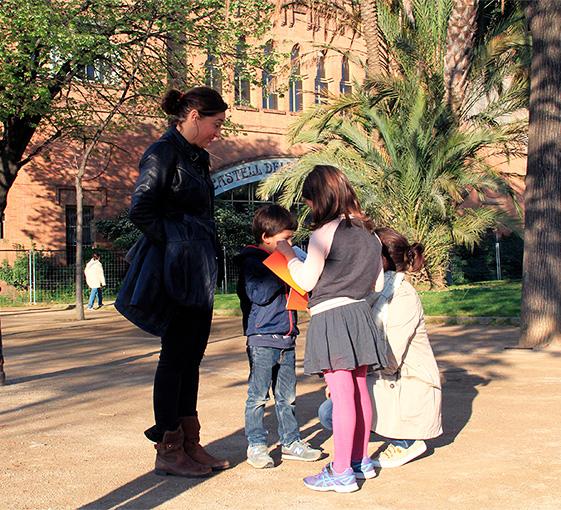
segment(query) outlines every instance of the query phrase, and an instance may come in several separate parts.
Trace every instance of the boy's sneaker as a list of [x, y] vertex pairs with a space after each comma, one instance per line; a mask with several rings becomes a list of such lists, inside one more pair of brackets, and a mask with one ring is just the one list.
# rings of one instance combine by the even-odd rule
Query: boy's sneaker
[[309, 444], [301, 440], [297, 440], [292, 443], [288, 446], [282, 446], [282, 460], [297, 460], [309, 462], [318, 460], [322, 454], [321, 450], [312, 448]]
[[356, 478], [362, 480], [367, 479], [371, 479], [377, 476], [375, 469], [376, 466], [370, 457], [366, 457], [359, 461], [352, 461], [351, 466], [355, 474]]
[[377, 458], [371, 459], [375, 467], [386, 468], [393, 468], [401, 466], [416, 458], [426, 451], [427, 447], [424, 441], [418, 440], [407, 448], [404, 448], [390, 443], [385, 450], [381, 452]]
[[348, 468], [341, 474], [337, 473], [333, 470], [332, 463], [330, 463], [318, 474], [304, 478], [304, 484], [310, 489], [318, 491], [335, 491], [341, 493], [347, 493], [356, 491], [359, 488], [352, 468]]
[[247, 447], [247, 462], [253, 467], [259, 469], [270, 468], [274, 467], [274, 462], [271, 456], [269, 455], [267, 445], [255, 445]]

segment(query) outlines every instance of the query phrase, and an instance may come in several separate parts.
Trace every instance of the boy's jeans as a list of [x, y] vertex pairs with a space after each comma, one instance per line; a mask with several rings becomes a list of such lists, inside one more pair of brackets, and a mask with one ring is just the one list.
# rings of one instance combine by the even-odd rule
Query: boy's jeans
[[91, 291], [88, 306], [89, 309], [93, 308], [94, 302], [97, 296], [98, 302], [98, 306], [102, 306], [102, 289], [100, 288], [92, 288]]
[[263, 424], [265, 406], [269, 397], [268, 392], [271, 385], [275, 398], [275, 407], [278, 423], [278, 433], [281, 444], [287, 446], [300, 439], [299, 429], [295, 414], [296, 385], [295, 362], [295, 349], [278, 349], [270, 347], [249, 346], [247, 350], [250, 363], [250, 372], [248, 394], [245, 411], [245, 433], [250, 446], [261, 445], [267, 445], [267, 437], [268, 433]]

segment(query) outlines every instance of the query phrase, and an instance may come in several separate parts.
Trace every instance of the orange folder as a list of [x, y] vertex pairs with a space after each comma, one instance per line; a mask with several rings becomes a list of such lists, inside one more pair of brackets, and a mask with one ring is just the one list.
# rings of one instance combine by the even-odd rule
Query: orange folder
[[294, 288], [290, 288], [286, 306], [287, 310], [303, 311], [307, 310], [308, 306], [308, 297], [307, 293], [303, 295], [299, 294]]
[[308, 298], [307, 292], [297, 285], [295, 281], [292, 278], [288, 269], [288, 261], [280, 252], [275, 251], [263, 261], [263, 264], [291, 287], [287, 302], [287, 309], [292, 310], [307, 310]]

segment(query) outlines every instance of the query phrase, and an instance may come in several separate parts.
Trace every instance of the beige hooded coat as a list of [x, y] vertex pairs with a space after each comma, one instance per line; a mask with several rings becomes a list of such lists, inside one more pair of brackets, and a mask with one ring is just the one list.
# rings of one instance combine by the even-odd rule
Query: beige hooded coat
[[376, 373], [370, 377], [370, 384], [373, 394], [373, 419], [372, 430], [383, 436], [394, 439], [428, 439], [438, 436], [442, 433], [441, 418], [441, 387], [438, 367], [429, 341], [424, 319], [423, 309], [417, 292], [407, 281], [403, 281], [396, 291], [388, 306], [387, 324], [386, 329], [389, 346], [388, 357], [389, 366], [380, 373]]

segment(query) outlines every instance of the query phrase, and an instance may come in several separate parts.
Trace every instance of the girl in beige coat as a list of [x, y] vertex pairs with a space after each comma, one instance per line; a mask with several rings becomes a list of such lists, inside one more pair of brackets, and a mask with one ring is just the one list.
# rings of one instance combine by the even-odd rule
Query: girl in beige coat
[[[382, 243], [382, 255], [384, 271], [384, 291], [372, 295], [370, 300], [377, 325], [386, 341], [388, 363], [385, 369], [369, 376], [369, 385], [374, 408], [372, 428], [376, 433], [390, 439], [386, 447], [373, 461], [377, 467], [398, 467], [421, 455], [427, 449], [424, 440], [436, 437], [442, 433], [441, 420], [441, 388], [438, 368], [428, 338], [422, 306], [418, 295], [413, 286], [403, 279], [405, 271], [419, 271], [424, 264], [423, 247], [416, 243], [410, 246], [406, 238], [389, 227], [375, 230]], [[320, 407], [320, 420], [329, 428], [329, 400]]]

